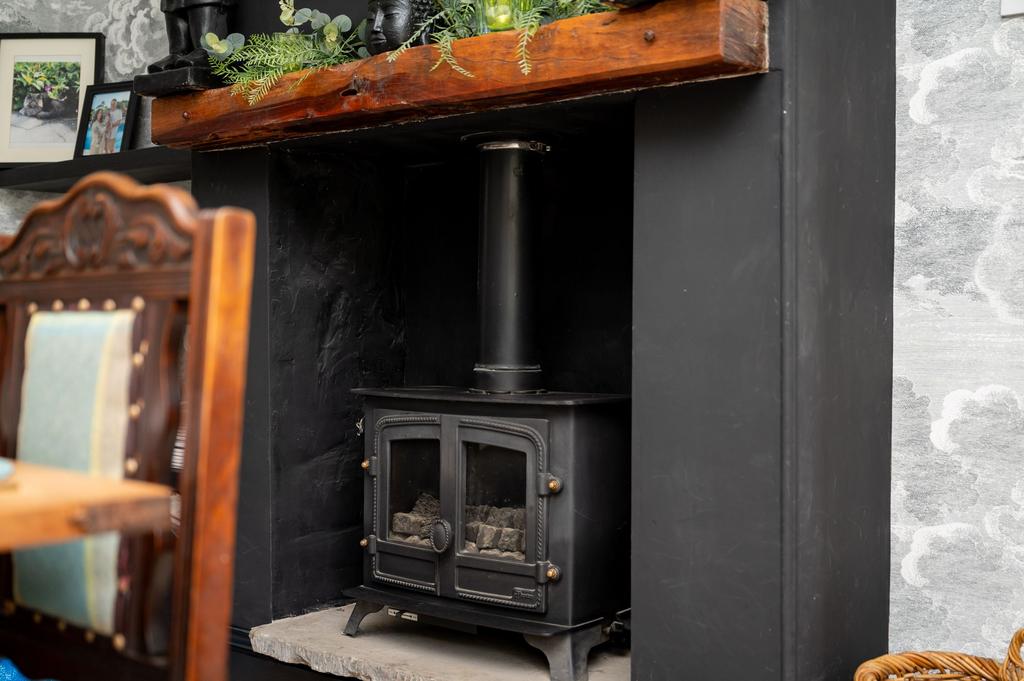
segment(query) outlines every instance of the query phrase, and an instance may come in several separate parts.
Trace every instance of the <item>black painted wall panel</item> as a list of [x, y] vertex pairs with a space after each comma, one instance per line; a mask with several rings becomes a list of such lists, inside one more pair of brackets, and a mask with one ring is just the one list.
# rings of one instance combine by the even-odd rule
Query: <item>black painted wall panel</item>
[[394, 207], [403, 228], [395, 240], [401, 263], [401, 302], [406, 325], [406, 357], [404, 374], [400, 382], [406, 385], [467, 385], [471, 383], [478, 342], [476, 296], [477, 216], [475, 188], [477, 175], [473, 156], [467, 151], [450, 159], [416, 164], [398, 172], [398, 187], [404, 190], [404, 200]]
[[[233, 29], [247, 35], [255, 33], [269, 33], [284, 30], [279, 20], [280, 10], [278, 2], [271, 0], [238, 0]], [[366, 16], [367, 4], [364, 0], [316, 0], [316, 2], [297, 2], [295, 6], [314, 8], [334, 16], [339, 13], [347, 13], [356, 25]]]
[[632, 306], [631, 293], [632, 267], [633, 143], [632, 116], [612, 117], [614, 123], [585, 137], [554, 141], [545, 165], [545, 208], [541, 257], [542, 263], [541, 348], [546, 387], [555, 390], [628, 394], [630, 390]]
[[647, 680], [698, 678], [778, 678], [780, 587], [780, 365], [781, 345], [779, 192], [780, 132], [777, 121], [763, 112], [779, 107], [780, 77], [772, 76], [736, 81], [722, 81], [642, 94], [637, 103], [633, 300], [634, 313], [633, 378], [633, 678]]
[[269, 447], [269, 391], [266, 368], [269, 346], [269, 302], [266, 275], [268, 259], [270, 153], [265, 148], [234, 151], [193, 154], [192, 191], [203, 208], [231, 205], [244, 207], [253, 211], [257, 219], [257, 233], [251, 310], [242, 458], [240, 469], [236, 545], [233, 624], [246, 629], [270, 621], [272, 612], [271, 535], [271, 487]]
[[791, 349], [794, 354], [792, 378], [797, 395], [792, 426], [789, 506], [786, 517], [794, 521], [787, 545], [795, 568], [789, 595], [793, 603], [784, 643], [790, 661], [789, 679], [847, 679], [861, 661], [887, 651], [889, 569], [893, 250], [895, 146], [895, 0], [864, 3], [785, 1], [772, 9], [789, 34], [777, 62], [786, 77], [787, 109], [797, 114], [786, 119], [791, 165], [785, 222], [789, 227], [795, 297]]
[[339, 155], [292, 152], [275, 156], [269, 262], [270, 326], [269, 381], [271, 437], [274, 619], [340, 602], [342, 587], [358, 583], [361, 577], [362, 497], [362, 441], [355, 426], [361, 417], [361, 400], [349, 393], [353, 387], [400, 382], [404, 358], [404, 323], [399, 313], [392, 212], [395, 198], [380, 189], [387, 186], [385, 171], [367, 160]]
[[[859, 662], [887, 650], [888, 606], [894, 151], [894, 0], [871, 3], [795, 0], [771, 1], [772, 72], [769, 76], [639, 94], [637, 108], [637, 199], [634, 250], [634, 678], [647, 680], [743, 674], [794, 681], [848, 679]], [[737, 232], [732, 262], [716, 248], [721, 228], [733, 229], [738, 215], [751, 233]], [[775, 240], [775, 253], [760, 252], [755, 233]], [[739, 287], [747, 277], [759, 280], [760, 298]], [[747, 375], [747, 386], [735, 395], [737, 370]], [[668, 230], [682, 226], [693, 239], [687, 243]], [[724, 291], [709, 290], [717, 276]]]

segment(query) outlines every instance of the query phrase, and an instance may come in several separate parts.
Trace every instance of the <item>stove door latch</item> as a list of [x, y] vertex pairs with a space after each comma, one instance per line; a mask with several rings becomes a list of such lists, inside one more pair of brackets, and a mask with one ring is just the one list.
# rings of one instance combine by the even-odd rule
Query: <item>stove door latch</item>
[[434, 551], [438, 554], [442, 554], [447, 551], [451, 543], [452, 535], [452, 528], [449, 522], [438, 517], [431, 526], [429, 540]]

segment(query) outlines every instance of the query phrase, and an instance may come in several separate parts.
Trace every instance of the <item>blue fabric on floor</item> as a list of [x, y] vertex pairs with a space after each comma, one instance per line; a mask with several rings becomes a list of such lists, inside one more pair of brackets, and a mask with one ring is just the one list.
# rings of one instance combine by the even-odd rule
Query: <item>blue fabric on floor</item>
[[9, 659], [0, 659], [0, 681], [31, 681], [23, 675], [20, 672]]

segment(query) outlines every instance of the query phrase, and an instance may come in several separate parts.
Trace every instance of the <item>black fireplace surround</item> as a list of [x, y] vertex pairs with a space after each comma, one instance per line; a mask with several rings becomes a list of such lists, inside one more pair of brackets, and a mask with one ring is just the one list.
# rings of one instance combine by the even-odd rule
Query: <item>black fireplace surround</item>
[[629, 399], [621, 395], [545, 392], [536, 347], [535, 310], [539, 164], [548, 147], [543, 143], [498, 137], [478, 142], [481, 158], [480, 258], [479, 263], [480, 351], [473, 388], [417, 387], [355, 390], [365, 398], [364, 584], [345, 593], [358, 601], [345, 631], [354, 637], [364, 616], [388, 606], [412, 619], [517, 631], [548, 656], [553, 681], [585, 681], [589, 649], [607, 639], [611, 626], [629, 608]]
[[[385, 592], [394, 609], [403, 595], [416, 613], [444, 603], [470, 610], [475, 603], [363, 579], [362, 503], [349, 484], [370, 484], [352, 428], [363, 408], [347, 391], [351, 386], [472, 384], [474, 246], [472, 208], [437, 201], [470, 184], [474, 173], [452, 150], [470, 130], [532, 127], [560, 135], [546, 159], [539, 329], [547, 389], [630, 392], [631, 545], [614, 546], [614, 558], [631, 554], [631, 676], [646, 681], [757, 676], [767, 681], [849, 680], [859, 663], [888, 650], [893, 256], [896, 77], [896, 3], [769, 1], [772, 62], [770, 74], [462, 116], [248, 148], [193, 154], [193, 190], [202, 206], [239, 205], [255, 211], [259, 222], [235, 579], [236, 677], [257, 681], [307, 678], [308, 672], [252, 656], [241, 649], [251, 627], [334, 604], [349, 583]], [[274, 3], [248, 3], [238, 30], [246, 34], [267, 32], [279, 24]], [[547, 560], [563, 568], [562, 581], [546, 586], [549, 613], [581, 576], [558, 555], [549, 535]], [[566, 483], [562, 494], [547, 497], [549, 532], [573, 488], [553, 447], [548, 467]], [[546, 618], [516, 608], [482, 608], [481, 622], [503, 615], [528, 625]], [[353, 13], [331, 0], [323, 11]]]

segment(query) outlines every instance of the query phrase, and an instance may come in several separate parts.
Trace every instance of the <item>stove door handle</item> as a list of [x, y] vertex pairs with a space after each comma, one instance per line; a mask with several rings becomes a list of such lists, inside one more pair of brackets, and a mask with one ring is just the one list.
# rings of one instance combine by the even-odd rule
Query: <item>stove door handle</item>
[[431, 528], [430, 535], [430, 540], [433, 550], [440, 555], [447, 551], [451, 544], [452, 534], [452, 527], [450, 523], [444, 519], [438, 518], [434, 522]]

